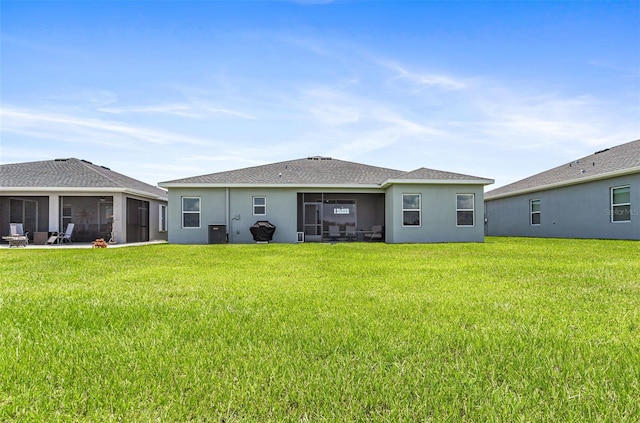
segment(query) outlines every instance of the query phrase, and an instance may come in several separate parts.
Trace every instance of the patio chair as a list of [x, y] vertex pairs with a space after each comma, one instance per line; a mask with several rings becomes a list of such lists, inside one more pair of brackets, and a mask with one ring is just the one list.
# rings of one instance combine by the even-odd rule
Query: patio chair
[[57, 236], [60, 238], [58, 242], [63, 242], [61, 243], [67, 242], [71, 243], [71, 235], [72, 235], [75, 224], [73, 223], [69, 223], [66, 229], [64, 234]]
[[383, 238], [382, 225], [373, 225], [370, 233], [365, 233], [365, 237], [369, 238], [370, 241], [377, 240], [382, 240]]
[[20, 246], [18, 245], [26, 246], [28, 243], [28, 232], [24, 231], [22, 223], [10, 223], [10, 232], [8, 237], [2, 237], [9, 242], [10, 246]]
[[339, 238], [340, 236], [340, 231], [339, 226], [335, 225], [331, 225], [330, 227], [329, 225], [329, 237], [332, 238]]
[[28, 232], [24, 232], [23, 225], [22, 223], [10, 223], [10, 234], [8, 235], [15, 236], [28, 236]]
[[357, 239], [356, 226], [347, 225], [345, 228], [345, 234], [348, 240], [353, 241]]

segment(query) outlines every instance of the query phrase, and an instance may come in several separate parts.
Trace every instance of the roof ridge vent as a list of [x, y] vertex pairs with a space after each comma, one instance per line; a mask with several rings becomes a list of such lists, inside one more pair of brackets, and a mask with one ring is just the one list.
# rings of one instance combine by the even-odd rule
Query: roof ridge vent
[[312, 160], [316, 161], [321, 160], [323, 161], [328, 160], [332, 160], [332, 158], [331, 157], [317, 156], [311, 156], [306, 159], [308, 160]]
[[595, 152], [594, 155], [597, 154], [599, 154], [607, 151], [611, 149], [609, 148], [605, 148], [607, 149], [603, 149]]

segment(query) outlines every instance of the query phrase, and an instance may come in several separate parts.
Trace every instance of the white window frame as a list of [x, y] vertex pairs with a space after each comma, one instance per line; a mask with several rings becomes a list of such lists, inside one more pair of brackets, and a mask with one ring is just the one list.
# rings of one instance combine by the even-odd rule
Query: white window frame
[[[181, 227], [184, 229], [197, 229], [201, 228], [201, 208], [202, 210], [201, 201], [201, 197], [186, 196], [181, 198]], [[184, 226], [184, 220], [185, 214], [198, 214], [198, 226]], [[184, 210], [184, 199], [198, 199], [198, 210], [196, 211]]]
[[[530, 219], [530, 225], [533, 226], [540, 226], [541, 224], [541, 200], [539, 199], [531, 199], [529, 203]], [[540, 223], [535, 223], [533, 222], [533, 218], [534, 214], [535, 214], [539, 215], [538, 220]], [[538, 206], [538, 211], [534, 211], [533, 208], [534, 202], [537, 202]]]
[[625, 203], [614, 203], [614, 191], [618, 189], [622, 189], [627, 188], [629, 189], [629, 196], [631, 196], [631, 192], [630, 185], [624, 185], [622, 186], [610, 187], [610, 208], [611, 222], [616, 224], [621, 223], [629, 223], [631, 220], [631, 213], [629, 213], [629, 216], [627, 220], [614, 220], [615, 216], [616, 216], [614, 207], [629, 206], [629, 211], [631, 212], [631, 202]]
[[[255, 196], [253, 197], [252, 198], [252, 203], [253, 207], [252, 208], [254, 217], [255, 216], [266, 216], [267, 212], [267, 201], [266, 196]], [[260, 213], [256, 212], [256, 207], [260, 207], [264, 208], [264, 212]], [[256, 199], [262, 199], [264, 200], [264, 204], [256, 204]]]
[[[422, 223], [422, 215], [421, 211], [422, 207], [421, 194], [419, 193], [403, 193], [402, 196], [402, 227], [413, 228], [420, 228]], [[405, 196], [418, 196], [418, 209], [409, 209], [404, 207], [404, 200]], [[418, 225], [406, 225], [404, 216], [405, 212], [415, 212], [416, 210], [418, 213]]]
[[[457, 193], [455, 201], [456, 201], [456, 227], [460, 227], [465, 228], [475, 227], [476, 222], [475, 213], [475, 193]], [[466, 209], [458, 208], [458, 197], [461, 196], [469, 196], [469, 194], [472, 198], [472, 209]], [[469, 212], [469, 210], [472, 214], [472, 218], [473, 222], [471, 225], [465, 224], [459, 224], [458, 217], [458, 212]]]
[[167, 213], [167, 205], [163, 204], [159, 204], [159, 232], [164, 233], [162, 232], [167, 232], [168, 228], [167, 221], [168, 216]]

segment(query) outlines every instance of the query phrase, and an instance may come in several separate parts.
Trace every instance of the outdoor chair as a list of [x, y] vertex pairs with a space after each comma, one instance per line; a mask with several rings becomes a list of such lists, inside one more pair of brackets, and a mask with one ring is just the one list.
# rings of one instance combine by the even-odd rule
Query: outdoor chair
[[382, 225], [373, 225], [370, 233], [365, 233], [365, 237], [369, 238], [370, 241], [377, 240], [382, 240], [383, 238], [383, 232]]
[[339, 238], [340, 236], [340, 231], [339, 226], [334, 225], [330, 225], [332, 226], [329, 226], [329, 237], [332, 238]]
[[345, 228], [345, 234], [348, 240], [353, 241], [357, 239], [356, 226], [352, 226], [348, 225]]
[[8, 236], [4, 236], [3, 239], [9, 242], [9, 246], [25, 246], [25, 248], [28, 243], [28, 232], [24, 232], [23, 225], [22, 223], [10, 223], [10, 233]]
[[75, 224], [73, 223], [69, 223], [66, 229], [64, 234], [60, 235], [59, 235], [61, 243], [67, 242], [71, 243], [71, 236], [73, 232]]
[[52, 245], [56, 243], [60, 244], [66, 242], [72, 243], [71, 238], [75, 224], [73, 223], [69, 223], [64, 233], [58, 233], [54, 232], [48, 239], [46, 242], [47, 245]]

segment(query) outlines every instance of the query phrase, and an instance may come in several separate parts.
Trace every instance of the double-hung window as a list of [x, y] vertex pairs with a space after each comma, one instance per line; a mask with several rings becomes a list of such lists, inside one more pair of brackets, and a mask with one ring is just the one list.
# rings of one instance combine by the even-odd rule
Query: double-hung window
[[266, 215], [266, 197], [253, 197], [253, 215], [261, 216]]
[[611, 188], [611, 222], [629, 222], [631, 218], [630, 186], [629, 185], [623, 186]]
[[167, 205], [163, 204], [159, 204], [159, 232], [166, 232], [167, 230]]
[[182, 197], [182, 228], [200, 228], [200, 224], [201, 202], [200, 197]]
[[541, 215], [540, 200], [538, 199], [533, 199], [531, 200], [530, 201], [530, 224], [533, 226], [537, 226], [541, 224]]
[[421, 194], [402, 194], [402, 200], [403, 206], [402, 210], [403, 218], [403, 226], [412, 227], [416, 227], [421, 225]]
[[457, 222], [457, 226], [474, 226], [474, 216], [475, 194], [456, 194], [456, 206]]

